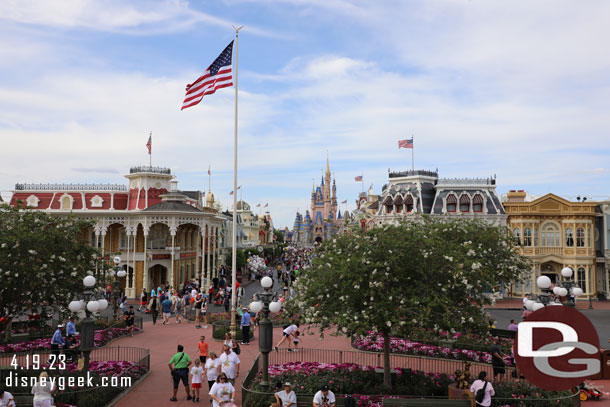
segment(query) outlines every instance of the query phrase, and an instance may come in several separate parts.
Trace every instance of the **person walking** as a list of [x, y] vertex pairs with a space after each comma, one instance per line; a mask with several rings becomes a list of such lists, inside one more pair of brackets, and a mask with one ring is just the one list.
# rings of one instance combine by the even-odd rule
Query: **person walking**
[[[493, 338], [494, 343], [491, 347], [492, 363], [494, 379], [494, 382], [499, 381], [501, 382], [505, 373], [505, 363], [503, 357], [505, 356], [502, 352], [499, 342], [499, 338], [497, 336]], [[499, 376], [499, 379], [496, 377]]]
[[479, 373], [478, 379], [474, 381], [470, 388], [470, 392], [472, 392], [475, 396], [475, 402], [477, 406], [487, 407], [491, 406], [491, 399], [495, 394], [493, 386], [490, 382], [485, 379], [487, 374], [484, 370]]
[[201, 363], [205, 365], [208, 354], [209, 345], [206, 341], [204, 336], [202, 334], [199, 341], [197, 346], [197, 350], [199, 353], [199, 359]]
[[225, 373], [220, 373], [217, 380], [212, 387], [209, 393], [213, 401], [212, 407], [218, 407], [222, 406], [227, 407], [233, 406], [234, 399], [235, 389]]
[[299, 326], [300, 326], [298, 322], [293, 324], [292, 324], [287, 327], [283, 330], [283, 336], [281, 340], [275, 346], [275, 350], [278, 351], [280, 345], [281, 346], [284, 342], [288, 342], [290, 348], [290, 341], [291, 337], [294, 337], [294, 332], [296, 332], [297, 331]]
[[53, 400], [52, 393], [56, 390], [53, 382], [49, 381], [49, 377], [47, 371], [41, 372], [37, 381], [32, 387], [31, 392], [34, 396], [33, 401], [33, 407], [53, 407]]
[[151, 313], [152, 317], [153, 325], [155, 325], [157, 320], [159, 309], [159, 302], [157, 297], [153, 295], [152, 295], [149, 302], [148, 307]]
[[169, 318], [171, 317], [172, 307], [172, 302], [168, 297], [161, 302], [163, 317], [163, 324], [169, 324]]
[[235, 347], [236, 349], [236, 343], [233, 339], [230, 332], [226, 332], [225, 335], [225, 339], [223, 343], [224, 346], [228, 346], [232, 351]]
[[191, 367], [190, 371], [191, 379], [191, 386], [193, 390], [193, 402], [199, 402], [200, 396], [200, 389], [202, 385], [204, 369], [201, 365], [200, 359], [195, 359], [195, 366]]
[[133, 337], [135, 314], [133, 310], [133, 305], [129, 306], [129, 311], [125, 311], [124, 313], [124, 317], [126, 322], [127, 329], [131, 337], [132, 335]]
[[219, 364], [216, 352], [210, 352], [208, 358], [205, 363], [205, 373], [206, 379], [208, 383], [208, 391], [211, 391], [213, 385], [218, 377], [218, 366]]
[[227, 345], [223, 345], [223, 351], [222, 355], [218, 358], [219, 362], [218, 371], [220, 377], [221, 373], [224, 373], [232, 385], [235, 383], [235, 379], [239, 376], [240, 363], [240, 359], [232, 349]]
[[173, 355], [169, 362], [169, 366], [173, 381], [173, 395], [170, 399], [170, 401], [177, 401], [177, 392], [181, 380], [187, 393], [187, 400], [192, 400], [190, 393], [189, 384], [188, 369], [191, 363], [190, 357], [184, 352], [184, 347], [181, 345], [177, 345], [177, 353]]
[[250, 344], [249, 339], [250, 341], [250, 321], [251, 317], [247, 309], [248, 308], [244, 306], [243, 308], [242, 306], [243, 313], [241, 319], [240, 325], [242, 329], [242, 340], [241, 344], [245, 345], [249, 345]]
[[59, 354], [59, 350], [60, 346], [64, 346], [65, 342], [63, 338], [62, 332], [63, 324], [59, 324], [61, 325], [58, 325], [56, 330], [53, 335], [51, 341], [51, 346], [52, 354], [56, 356], [56, 361]]
[[148, 301], [148, 295], [146, 289], [147, 288], [143, 288], [140, 297], [140, 305], [138, 309], [139, 312], [145, 312], [147, 307]]
[[195, 328], [201, 328], [200, 318], [201, 316], [201, 310], [203, 303], [204, 300], [201, 294], [196, 294], [195, 299], [194, 305], [195, 311]]
[[181, 323], [182, 318], [183, 314], [183, 311], [185, 307], [184, 303], [184, 299], [182, 293], [178, 293], [178, 294], [175, 298], [174, 311], [175, 313], [176, 323]]

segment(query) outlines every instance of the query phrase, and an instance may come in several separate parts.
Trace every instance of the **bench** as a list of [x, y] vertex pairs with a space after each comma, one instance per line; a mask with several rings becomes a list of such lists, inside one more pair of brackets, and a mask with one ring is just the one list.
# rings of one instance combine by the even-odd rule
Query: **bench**
[[473, 402], [469, 399], [428, 399], [406, 398], [393, 399], [391, 398], [387, 398], [383, 400], [383, 407], [428, 407], [432, 406], [447, 407], [471, 407]]
[[32, 407], [33, 405], [33, 395], [21, 394], [17, 395], [13, 395], [16, 406], [21, 407]]

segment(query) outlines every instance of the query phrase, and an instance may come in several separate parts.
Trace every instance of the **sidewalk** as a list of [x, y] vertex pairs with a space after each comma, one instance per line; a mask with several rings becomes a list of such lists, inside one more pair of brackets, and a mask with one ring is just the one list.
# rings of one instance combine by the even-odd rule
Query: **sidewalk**
[[[484, 308], [488, 309], [523, 309], [523, 299], [510, 299], [503, 299], [497, 300], [494, 306], [489, 305]], [[600, 310], [610, 310], [610, 301], [598, 301], [596, 300], [592, 302], [593, 309]], [[589, 300], [576, 300], [576, 309], [582, 310], [585, 309], [589, 309]]]

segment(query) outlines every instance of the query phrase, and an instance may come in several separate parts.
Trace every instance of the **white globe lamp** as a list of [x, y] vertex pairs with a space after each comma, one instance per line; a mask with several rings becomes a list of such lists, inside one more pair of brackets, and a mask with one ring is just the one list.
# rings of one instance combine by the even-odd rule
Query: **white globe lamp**
[[263, 288], [269, 288], [273, 285], [273, 281], [270, 277], [266, 276], [262, 278], [261, 283], [261, 284]]
[[534, 303], [532, 308], [534, 312], [542, 308], [544, 308], [544, 304], [536, 302], [537, 303]]
[[114, 264], [117, 266], [120, 264], [121, 260], [122, 259], [118, 256], [115, 256], [113, 259]]
[[547, 276], [540, 276], [536, 281], [537, 285], [542, 289], [548, 289], [551, 285], [552, 284], [551, 279]]
[[84, 278], [83, 281], [84, 286], [89, 288], [94, 286], [96, 282], [96, 281], [95, 277], [89, 275]]
[[532, 300], [528, 300], [525, 302], [525, 306], [527, 310], [533, 310], [533, 306], [535, 303], [536, 302]]
[[576, 297], [581, 296], [583, 294], [583, 290], [582, 289], [578, 287], [574, 287], [572, 290], [572, 294]]
[[561, 272], [562, 276], [566, 278], [571, 278], [573, 274], [572, 268], [566, 267], [561, 270]]
[[68, 308], [69, 308], [71, 312], [75, 313], [81, 310], [81, 305], [80, 301], [71, 301], [69, 304]]
[[127, 273], [126, 272], [126, 271], [122, 269], [118, 271], [117, 275], [120, 279], [121, 278], [125, 277]]
[[281, 302], [277, 301], [274, 301], [269, 304], [269, 308], [272, 313], [276, 313], [280, 311], [281, 311], [282, 306]]
[[562, 287], [555, 286], [553, 289], [553, 293], [556, 295], [560, 295], [559, 292], [561, 288]]
[[105, 299], [101, 299], [97, 301], [99, 305], [99, 310], [103, 310], [107, 308], [108, 306], [108, 301]]
[[91, 312], [96, 312], [99, 310], [100, 306], [99, 302], [97, 301], [91, 301], [87, 303], [87, 309]]
[[567, 296], [568, 292], [568, 290], [566, 288], [562, 287], [560, 287], [557, 294], [558, 296], [563, 297]]
[[250, 304], [250, 307], [249, 307], [252, 312], [256, 313], [260, 312], [263, 308], [263, 303], [260, 301], [255, 301]]

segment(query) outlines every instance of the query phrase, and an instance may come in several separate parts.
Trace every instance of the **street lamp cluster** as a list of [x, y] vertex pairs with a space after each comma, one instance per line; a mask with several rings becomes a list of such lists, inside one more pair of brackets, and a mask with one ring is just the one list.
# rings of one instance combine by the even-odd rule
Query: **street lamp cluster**
[[[583, 294], [583, 290], [571, 279], [574, 274], [572, 268], [566, 267], [561, 270], [561, 274], [564, 278], [564, 280], [560, 282], [551, 290], [552, 280], [547, 276], [541, 276], [536, 279], [536, 284], [542, 292], [536, 296], [536, 300], [527, 300], [524, 305], [529, 311], [536, 311], [547, 306], [564, 305], [558, 301], [558, 297], [565, 297], [572, 296], [577, 297]], [[555, 294], [555, 299], [552, 298], [551, 293]]]
[[[96, 298], [100, 296], [95, 294], [94, 288], [96, 284], [96, 278], [92, 275], [87, 275], [83, 280], [84, 289], [81, 295], [76, 295], [74, 300], [70, 302], [68, 307], [70, 311], [74, 313], [85, 312], [86, 317], [81, 323], [81, 338], [80, 349], [84, 355], [84, 369], [86, 372], [89, 368], [90, 352], [94, 347], [94, 320], [91, 315], [108, 307], [108, 301], [104, 298]], [[112, 274], [121, 277], [125, 277], [126, 273], [123, 269], [116, 272], [113, 269]], [[113, 259], [116, 267], [122, 261], [118, 256]]]
[[278, 293], [272, 293], [273, 279], [265, 275], [261, 280], [261, 285], [264, 291], [255, 295], [255, 300], [250, 303], [249, 307], [252, 312], [257, 313], [262, 311], [262, 317], [259, 324], [259, 350], [263, 356], [262, 361], [262, 370], [263, 376], [261, 384], [264, 386], [269, 386], [268, 371], [268, 354], [272, 351], [273, 345], [273, 325], [269, 317], [269, 313], [276, 313], [280, 312], [282, 308], [282, 304], [278, 299]]

